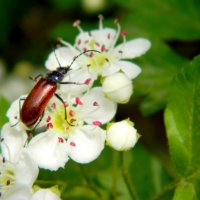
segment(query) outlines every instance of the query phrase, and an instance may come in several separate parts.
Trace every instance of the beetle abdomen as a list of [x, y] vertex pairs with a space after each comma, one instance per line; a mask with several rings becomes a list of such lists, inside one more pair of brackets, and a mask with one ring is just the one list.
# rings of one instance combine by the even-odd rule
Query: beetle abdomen
[[30, 127], [35, 124], [37, 120], [41, 117], [48, 103], [54, 94], [57, 88], [57, 87], [56, 83], [53, 83], [47, 80], [48, 79], [41, 78], [34, 87], [29, 94], [25, 100], [20, 113], [21, 121], [28, 127]]

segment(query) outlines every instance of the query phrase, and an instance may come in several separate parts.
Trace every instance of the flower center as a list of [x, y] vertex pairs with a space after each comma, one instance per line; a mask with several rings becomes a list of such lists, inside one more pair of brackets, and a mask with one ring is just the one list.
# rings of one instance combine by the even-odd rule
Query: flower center
[[81, 125], [84, 123], [78, 117], [78, 113], [77, 115], [78, 110], [78, 106], [77, 104], [73, 105], [66, 105], [66, 119], [65, 116], [65, 110], [63, 104], [53, 104], [55, 105], [52, 111], [50, 116], [48, 116], [46, 120], [47, 122], [47, 126], [48, 128], [52, 128], [54, 129], [63, 135], [64, 138], [67, 138], [69, 133], [77, 126]]
[[109, 61], [107, 53], [101, 53], [99, 54], [94, 54], [96, 55], [92, 57], [88, 57], [87, 64], [87, 65], [89, 68], [89, 69], [93, 70], [98, 74], [100, 75], [105, 69], [105, 68], [109, 66]]
[[3, 194], [9, 190], [9, 188], [13, 186], [15, 182], [14, 169], [14, 165], [11, 163], [1, 163], [0, 166], [0, 197], [4, 195]]

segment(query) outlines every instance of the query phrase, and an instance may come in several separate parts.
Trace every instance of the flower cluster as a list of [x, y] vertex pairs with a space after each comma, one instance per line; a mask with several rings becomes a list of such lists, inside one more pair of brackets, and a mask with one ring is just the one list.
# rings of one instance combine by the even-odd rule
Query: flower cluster
[[[118, 103], [128, 103], [133, 92], [132, 79], [138, 76], [141, 71], [139, 66], [127, 60], [140, 56], [146, 52], [150, 47], [150, 43], [147, 39], [141, 38], [126, 41], [126, 32], [121, 30], [118, 22], [116, 22], [117, 30], [110, 28], [104, 28], [102, 22], [103, 18], [100, 15], [99, 29], [87, 32], [82, 30], [80, 26], [80, 22], [76, 21], [74, 25], [80, 31], [73, 46], [61, 39], [60, 40], [62, 47], [59, 47], [52, 52], [47, 59], [45, 65], [48, 70], [53, 71], [60, 67], [66, 67], [73, 63], [70, 67], [69, 71], [64, 78], [62, 82], [72, 82], [76, 84], [60, 84], [56, 91], [62, 99], [62, 102], [54, 95], [48, 103], [44, 113], [31, 130], [20, 120], [20, 110], [19, 101], [23, 106], [23, 102], [19, 99], [26, 99], [27, 95], [23, 95], [12, 103], [7, 113], [9, 122], [3, 126], [1, 133], [1, 142], [2, 156], [0, 166], [0, 195], [5, 199], [60, 199], [58, 193], [51, 189], [39, 189], [35, 190], [32, 186], [37, 178], [39, 168], [55, 170], [65, 166], [70, 159], [78, 163], [88, 163], [93, 161], [99, 156], [106, 145], [120, 151], [128, 150], [134, 146], [138, 139], [138, 135], [133, 123], [128, 119], [118, 122], [112, 122], [116, 113]], [[115, 46], [121, 34], [124, 43]]]

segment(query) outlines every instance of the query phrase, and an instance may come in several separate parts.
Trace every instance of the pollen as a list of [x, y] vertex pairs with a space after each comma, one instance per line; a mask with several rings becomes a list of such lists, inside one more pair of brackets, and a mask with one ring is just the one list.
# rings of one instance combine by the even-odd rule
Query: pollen
[[51, 107], [54, 109], [56, 109], [56, 103], [54, 103], [56, 102], [52, 103]]
[[85, 85], [89, 85], [92, 79], [90, 78], [89, 78], [85, 80], [84, 83]]
[[69, 111], [69, 116], [72, 117], [76, 116], [75, 115], [75, 112], [72, 110]]
[[50, 122], [51, 118], [49, 115], [46, 120], [47, 123]]
[[70, 142], [70, 146], [75, 147], [76, 145], [74, 142]]
[[99, 106], [98, 102], [94, 101], [96, 102], [93, 102], [93, 106]]
[[83, 105], [83, 104], [80, 99], [81, 98], [77, 97], [75, 99], [77, 105]]
[[60, 137], [58, 137], [58, 142], [60, 143], [64, 143], [64, 139]]
[[93, 121], [92, 124], [96, 126], [101, 126], [103, 124], [99, 121]]

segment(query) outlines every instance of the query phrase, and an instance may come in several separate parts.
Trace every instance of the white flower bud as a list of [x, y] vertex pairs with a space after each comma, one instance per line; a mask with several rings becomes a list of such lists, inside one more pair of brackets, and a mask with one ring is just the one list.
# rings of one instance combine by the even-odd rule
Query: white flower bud
[[133, 88], [131, 79], [128, 78], [125, 74], [121, 72], [118, 72], [116, 73], [106, 77], [103, 81], [102, 87], [104, 92], [108, 98], [117, 103], [127, 103], [129, 100], [133, 92]]
[[33, 195], [31, 199], [32, 200], [39, 200], [37, 199], [46, 200], [60, 200], [60, 192], [57, 186], [55, 186], [50, 188], [44, 189], [40, 188], [42, 189], [40, 189], [36, 187], [35, 187], [37, 190]]
[[114, 149], [119, 151], [123, 151], [128, 150], [133, 147], [136, 143], [139, 137], [139, 134], [137, 134], [137, 130], [133, 127], [133, 122], [132, 122], [128, 119], [124, 120], [122, 120], [122, 121], [111, 124], [110, 125], [107, 131], [107, 144], [113, 148]]

